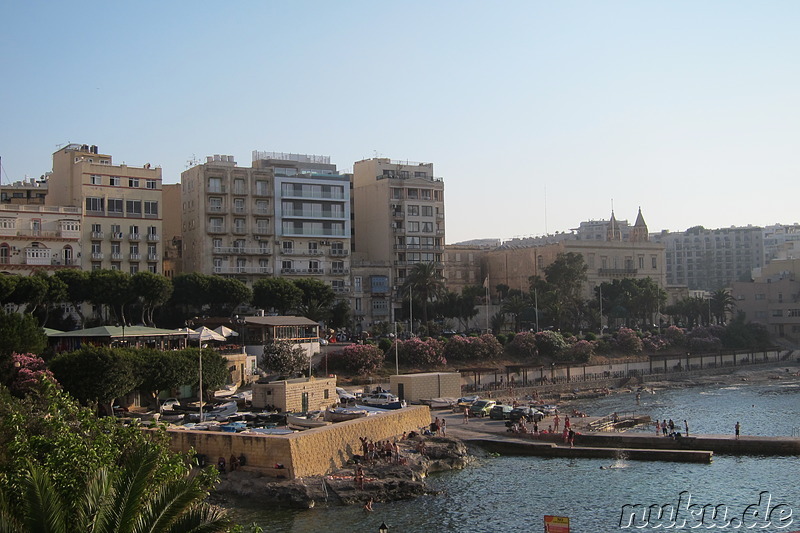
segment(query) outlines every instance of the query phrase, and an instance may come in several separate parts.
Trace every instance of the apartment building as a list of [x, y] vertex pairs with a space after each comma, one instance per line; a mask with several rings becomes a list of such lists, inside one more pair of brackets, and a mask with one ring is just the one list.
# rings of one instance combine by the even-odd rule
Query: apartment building
[[47, 176], [43, 176], [39, 179], [29, 178], [15, 182], [11, 184], [0, 184], [0, 204], [33, 205], [44, 205], [48, 189]]
[[774, 260], [780, 260], [800, 258], [800, 224], [785, 225], [779, 224], [763, 227], [762, 235], [764, 251], [764, 266]]
[[85, 270], [110, 269], [135, 273], [143, 269], [157, 274], [162, 272], [161, 254], [162, 216], [162, 177], [160, 168], [151, 168], [149, 163], [139, 167], [113, 164], [111, 155], [99, 153], [97, 146], [70, 144], [53, 154], [53, 170], [48, 181], [48, 192], [44, 203], [50, 206], [67, 206], [82, 209], [80, 266]]
[[0, 273], [11, 273], [21, 275], [29, 275], [35, 270], [53, 271], [64, 268], [80, 268], [81, 244], [81, 208], [37, 205], [0, 204]]
[[749, 279], [751, 271], [764, 265], [765, 260], [764, 241], [762, 228], [753, 226], [716, 229], [706, 229], [699, 225], [675, 234], [665, 230], [651, 235], [652, 240], [663, 244], [665, 248], [666, 272], [667, 280], [670, 285], [685, 285], [691, 290], [704, 290], [711, 291], [727, 287], [734, 281]]
[[444, 273], [443, 257], [445, 237], [444, 184], [442, 179], [434, 177], [433, 164], [396, 161], [384, 158], [374, 158], [355, 162], [353, 174], [353, 204], [356, 215], [354, 232], [355, 250], [364, 253], [373, 261], [391, 262], [392, 266], [392, 288], [395, 296], [393, 304], [395, 313], [401, 304], [402, 298], [397, 292], [414, 264], [425, 262], [435, 263], [440, 274]]
[[263, 276], [309, 277], [321, 280], [331, 285], [336, 293], [346, 296], [350, 291], [350, 193], [348, 177], [339, 174], [326, 156], [255, 151], [251, 168], [239, 167], [232, 156], [218, 155], [208, 157], [206, 163], [189, 168], [181, 175], [182, 240], [182, 271], [231, 276], [249, 284]]
[[[487, 273], [483, 272], [483, 258], [488, 251], [497, 248], [500, 244], [500, 240], [488, 240], [480, 244], [467, 244], [461, 243], [445, 245], [444, 262], [444, 269], [445, 285], [447, 290], [461, 294], [465, 286], [474, 285], [482, 286]], [[490, 285], [494, 280], [489, 280]]]
[[734, 281], [731, 285], [731, 294], [737, 303], [733, 313], [744, 312], [746, 321], [763, 324], [771, 334], [781, 337], [785, 337], [795, 342], [800, 341], [800, 280], [797, 275], [800, 271], [800, 259], [783, 259], [774, 261], [760, 269], [756, 269], [753, 280], [743, 281]]
[[355, 253], [351, 261], [352, 278], [352, 296], [350, 306], [353, 314], [354, 332], [358, 333], [369, 330], [374, 324], [392, 321], [392, 305], [393, 299], [391, 279], [392, 273], [392, 263], [388, 261], [371, 261], [362, 254]]

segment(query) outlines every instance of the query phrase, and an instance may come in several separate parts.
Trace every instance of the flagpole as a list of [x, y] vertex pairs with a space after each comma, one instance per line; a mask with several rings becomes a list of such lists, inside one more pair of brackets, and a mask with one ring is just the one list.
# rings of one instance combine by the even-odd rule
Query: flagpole
[[484, 284], [485, 289], [486, 309], [486, 330], [487, 334], [491, 332], [489, 325], [489, 309], [490, 301], [489, 282], [489, 278], [487, 274]]
[[409, 285], [409, 318], [410, 316], [409, 325], [409, 331], [410, 337], [413, 337], [413, 307], [412, 288], [410, 283]]

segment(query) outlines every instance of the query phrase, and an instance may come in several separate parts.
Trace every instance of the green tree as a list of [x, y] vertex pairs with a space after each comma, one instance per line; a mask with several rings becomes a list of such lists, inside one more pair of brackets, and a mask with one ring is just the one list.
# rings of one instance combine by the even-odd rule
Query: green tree
[[192, 380], [189, 384], [199, 388], [199, 380], [200, 376], [199, 369], [200, 359], [202, 356], [202, 369], [203, 391], [198, 391], [202, 398], [208, 398], [209, 391], [216, 391], [229, 382], [231, 376], [228, 366], [227, 360], [215, 350], [208, 348], [196, 348], [192, 347], [178, 351], [176, 355], [185, 358], [190, 368], [192, 368], [191, 374]]
[[264, 346], [264, 352], [259, 362], [259, 366], [267, 372], [271, 371], [274, 373], [285, 376], [294, 376], [303, 372], [309, 368], [310, 361], [308, 356], [303, 348], [285, 341], [275, 341]]
[[204, 307], [207, 303], [207, 296], [212, 277], [196, 272], [179, 274], [173, 278], [173, 292], [171, 300], [172, 304], [182, 309], [184, 317], [189, 317], [201, 314]]
[[0, 308], [0, 361], [6, 360], [13, 353], [28, 353], [41, 354], [47, 346], [47, 339], [37, 320], [30, 315], [4, 311]]
[[156, 308], [166, 303], [170, 298], [173, 291], [172, 282], [164, 276], [147, 271], [139, 271], [131, 277], [131, 288], [138, 299], [142, 309], [141, 320], [142, 324], [153, 326], [153, 313]]
[[86, 319], [83, 313], [82, 307], [83, 303], [91, 300], [92, 292], [92, 287], [88, 271], [73, 269], [62, 269], [55, 272], [53, 276], [64, 282], [67, 288], [66, 295], [64, 299], [72, 305], [79, 317], [81, 329], [85, 327]]
[[727, 289], [718, 289], [712, 294], [710, 303], [712, 315], [716, 318], [718, 324], [725, 324], [727, 317], [731, 315], [736, 305], [736, 300]]
[[130, 350], [105, 346], [85, 346], [77, 350], [58, 354], [49, 364], [54, 375], [66, 390], [85, 405], [96, 403], [103, 407], [107, 414], [113, 414], [112, 406], [115, 399], [125, 395], [137, 388], [141, 382], [135, 371], [135, 360]]
[[335, 302], [331, 308], [330, 315], [329, 327], [335, 329], [345, 328], [350, 326], [352, 321], [352, 313], [348, 300], [340, 299]]
[[141, 381], [140, 388], [144, 391], [148, 391], [156, 402], [161, 391], [175, 389], [185, 384], [192, 383], [196, 374], [199, 370], [188, 357], [184, 357], [174, 351], [148, 350], [141, 350], [136, 352], [137, 364], [137, 372]]
[[531, 308], [531, 299], [525, 294], [521, 293], [517, 293], [506, 297], [503, 301], [501, 308], [501, 311], [506, 314], [511, 315], [514, 323], [514, 331], [516, 332], [520, 331], [520, 318], [525, 312]]
[[310, 278], [301, 278], [293, 282], [302, 293], [298, 306], [298, 310], [300, 314], [314, 321], [322, 321], [327, 319], [330, 313], [330, 308], [335, 299], [335, 293], [331, 286], [319, 280]]
[[18, 312], [24, 308], [27, 313], [33, 313], [39, 305], [45, 301], [48, 293], [49, 287], [47, 279], [47, 274], [37, 272], [29, 276], [20, 277], [17, 281], [14, 291], [10, 297], [10, 301], [17, 306]]
[[[587, 280], [587, 274], [588, 268], [581, 254], [572, 252], [558, 254], [554, 262], [544, 268], [547, 300], [551, 313], [560, 329], [580, 329], [580, 322], [584, 313], [585, 302], [582, 296], [583, 287]], [[541, 302], [542, 295], [538, 295]]]
[[18, 276], [6, 274], [0, 274], [0, 305], [11, 303], [11, 298], [15, 290], [17, 282], [21, 278]]
[[6, 491], [0, 491], [0, 521], [9, 533], [38, 532], [63, 533], [82, 531], [97, 533], [146, 533], [156, 531], [167, 533], [181, 533], [189, 531], [225, 532], [230, 524], [225, 512], [204, 502], [206, 494], [205, 488], [198, 478], [187, 470], [180, 477], [158, 481], [160, 451], [154, 444], [144, 443], [125, 459], [121, 470], [103, 466], [92, 474], [85, 485], [79, 488], [77, 493], [67, 498], [62, 497], [56, 483], [44, 469], [28, 462], [21, 501], [18, 506], [10, 506]]
[[231, 278], [225, 278], [218, 276], [210, 276], [208, 284], [208, 290], [207, 299], [213, 316], [229, 316], [235, 313], [236, 308], [243, 304], [251, 301], [252, 297], [252, 292], [249, 287], [237, 279]]
[[89, 279], [92, 290], [90, 298], [91, 303], [100, 306], [105, 306], [113, 312], [113, 320], [123, 323], [129, 323], [125, 313], [127, 305], [135, 299], [135, 295], [131, 289], [131, 274], [117, 270], [95, 270], [90, 272]]
[[273, 309], [281, 315], [285, 315], [292, 309], [297, 307], [303, 295], [302, 291], [293, 283], [289, 279], [269, 277], [260, 279], [253, 284], [253, 291], [252, 306], [264, 309]]
[[430, 326], [428, 318], [428, 308], [429, 304], [437, 299], [444, 292], [444, 282], [439, 268], [432, 262], [425, 262], [423, 263], [415, 263], [409, 272], [403, 285], [403, 292], [407, 294], [410, 290], [413, 305], [413, 300], [419, 301], [422, 307], [423, 318], [422, 319], [426, 326], [426, 331], [430, 331]]

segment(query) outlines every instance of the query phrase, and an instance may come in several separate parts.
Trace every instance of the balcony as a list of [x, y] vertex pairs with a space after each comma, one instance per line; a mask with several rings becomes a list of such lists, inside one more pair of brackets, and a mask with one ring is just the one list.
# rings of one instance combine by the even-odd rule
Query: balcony
[[233, 212], [236, 214], [245, 214], [247, 211], [245, 207], [239, 206], [241, 207], [235, 207]]
[[160, 257], [159, 254], [148, 254], [148, 261], [158, 261]]
[[93, 252], [91, 255], [92, 259], [95, 260], [101, 260], [104, 258], [104, 254], [101, 252]]
[[332, 276], [333, 275], [340, 275], [349, 274], [349, 269], [345, 268], [332, 268], [330, 272]]
[[635, 275], [638, 273], [638, 269], [632, 268], [618, 268], [616, 269], [602, 268], [598, 270], [598, 275], [606, 277], [623, 277], [631, 275]]
[[160, 241], [160, 235], [152, 233], [148, 233], [147, 236], [147, 241], [152, 242], [156, 242]]
[[227, 187], [224, 185], [218, 185], [216, 186], [209, 186], [206, 190], [207, 193], [216, 194], [223, 194], [227, 193]]
[[247, 233], [246, 227], [242, 226], [234, 226], [233, 231], [231, 231], [235, 234], [239, 234], [242, 235]]
[[223, 207], [220, 205], [209, 205], [207, 209], [208, 212], [218, 213], [223, 211]]
[[333, 256], [345, 256], [349, 255], [349, 250], [347, 249], [331, 249], [330, 251], [330, 255]]
[[132, 261], [137, 261], [141, 259], [141, 254], [137, 253], [133, 253], [129, 254], [129, 259]]
[[91, 234], [91, 238], [94, 239], [103, 239], [104, 237], [104, 232], [102, 231], [93, 231]]
[[403, 211], [393, 211], [392, 213], [392, 217], [395, 218], [404, 218], [405, 215]]
[[122, 260], [122, 254], [118, 252], [112, 252], [111, 255], [111, 260], [115, 260], [117, 261]]
[[110, 235], [110, 240], [115, 241], [120, 241], [124, 238], [124, 234], [120, 232], [112, 232]]
[[130, 233], [129, 236], [129, 240], [132, 241], [139, 241], [141, 237], [139, 233]]
[[350, 288], [350, 287], [337, 286], [333, 286], [333, 291], [336, 293], [349, 293], [351, 289]]
[[210, 225], [208, 229], [208, 233], [213, 233], [217, 234], [222, 233], [226, 233], [224, 226], [220, 225]]

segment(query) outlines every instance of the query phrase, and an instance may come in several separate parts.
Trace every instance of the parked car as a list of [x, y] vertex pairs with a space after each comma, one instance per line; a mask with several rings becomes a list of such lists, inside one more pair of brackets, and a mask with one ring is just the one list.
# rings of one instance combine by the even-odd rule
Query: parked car
[[509, 405], [499, 404], [494, 406], [491, 410], [489, 414], [490, 418], [494, 420], [501, 420], [508, 419], [513, 407]]
[[176, 398], [168, 398], [162, 402], [160, 408], [161, 412], [169, 412], [173, 411], [174, 407], [180, 406], [180, 401]]
[[488, 415], [493, 407], [496, 405], [496, 401], [490, 400], [481, 399], [481, 400], [474, 401], [470, 407], [470, 415], [474, 417], [484, 417]]
[[520, 406], [513, 409], [509, 414], [509, 420], [514, 423], [523, 418], [528, 422], [538, 422], [544, 418], [544, 414], [540, 411], [530, 406]]
[[336, 391], [339, 398], [340, 402], [345, 403], [351, 403], [356, 401], [357, 397], [353, 394], [340, 387], [336, 387]]

